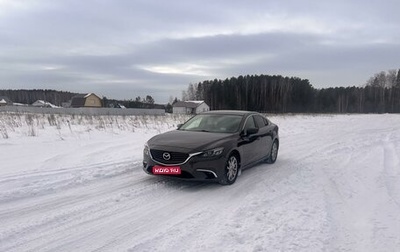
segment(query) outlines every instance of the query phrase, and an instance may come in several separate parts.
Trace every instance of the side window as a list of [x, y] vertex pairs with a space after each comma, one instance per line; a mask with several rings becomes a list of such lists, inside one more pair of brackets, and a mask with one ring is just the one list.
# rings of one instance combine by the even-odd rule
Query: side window
[[249, 116], [246, 121], [244, 129], [246, 130], [250, 128], [256, 128], [255, 121], [254, 123], [254, 118], [253, 116]]
[[254, 117], [257, 125], [259, 129], [260, 128], [265, 127], [267, 125], [266, 121], [263, 117], [259, 115], [255, 115]]

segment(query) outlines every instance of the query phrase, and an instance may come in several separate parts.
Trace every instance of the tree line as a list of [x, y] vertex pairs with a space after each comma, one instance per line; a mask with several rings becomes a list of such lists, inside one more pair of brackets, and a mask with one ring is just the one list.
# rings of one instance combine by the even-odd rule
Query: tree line
[[[32, 89], [34, 90], [23, 89], [13, 90], [10, 89], [6, 90], [0, 90], [0, 97], [4, 96], [11, 100], [14, 103], [18, 103], [30, 105], [38, 100], [42, 100], [61, 107], [63, 103], [67, 103], [71, 101], [72, 97], [79, 94], [77, 93], [62, 91], [43, 89]], [[127, 108], [164, 108], [164, 105], [155, 104], [155, 101], [152, 96], [148, 95], [142, 98], [139, 96], [134, 99], [126, 100], [109, 99], [105, 97], [102, 97], [103, 107], [121, 107], [121, 105]]]
[[165, 109], [165, 105], [156, 104], [154, 98], [149, 95], [145, 95], [147, 96], [142, 98], [138, 95], [135, 99], [123, 100], [109, 99], [105, 97], [103, 97], [103, 106], [106, 107], [116, 108], [120, 107], [133, 108], [157, 109]]
[[[272, 113], [400, 113], [400, 70], [394, 70], [382, 71], [369, 78], [363, 87], [336, 87], [317, 89], [310, 84], [309, 80], [296, 77], [284, 77], [280, 75], [250, 75], [228, 78], [224, 80], [217, 79], [204, 81], [197, 84], [189, 84], [188, 89], [182, 92], [182, 100], [204, 100], [212, 110], [221, 109], [248, 110]], [[31, 104], [38, 100], [43, 100], [58, 106], [65, 102], [69, 102], [76, 93], [62, 91], [37, 89], [31, 90], [19, 89], [21, 90], [0, 90], [0, 96], [7, 96], [13, 103]], [[142, 97], [138, 96], [134, 99], [126, 100], [120, 100], [103, 98], [103, 107], [117, 107], [121, 105], [127, 108], [166, 108], [168, 112], [173, 110], [170, 103], [166, 106], [157, 104], [151, 96]]]
[[31, 104], [38, 100], [46, 101], [57, 106], [61, 106], [63, 102], [69, 102], [73, 96], [77, 95], [77, 93], [68, 92], [44, 89], [37, 89], [29, 90], [25, 89], [13, 90], [9, 89], [7, 90], [0, 90], [0, 96], [5, 96], [15, 103], [27, 104]]
[[397, 72], [396, 70], [383, 71], [370, 78], [363, 87], [336, 87], [317, 89], [313, 87], [307, 79], [302, 79], [295, 77], [284, 77], [280, 75], [250, 75], [235, 77], [223, 80], [216, 79], [204, 81], [197, 84], [190, 84], [187, 90], [182, 93], [182, 100], [203, 100], [209, 105], [212, 110], [221, 109], [247, 110], [271, 113], [400, 113], [400, 68]]

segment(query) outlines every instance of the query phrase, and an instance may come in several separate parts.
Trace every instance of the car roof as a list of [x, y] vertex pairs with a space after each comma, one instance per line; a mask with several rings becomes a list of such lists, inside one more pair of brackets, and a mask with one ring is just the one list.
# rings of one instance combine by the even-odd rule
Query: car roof
[[260, 114], [257, 112], [248, 111], [238, 110], [212, 110], [214, 111], [209, 111], [201, 113], [202, 114], [215, 114], [232, 115], [239, 115], [241, 116], [253, 114]]

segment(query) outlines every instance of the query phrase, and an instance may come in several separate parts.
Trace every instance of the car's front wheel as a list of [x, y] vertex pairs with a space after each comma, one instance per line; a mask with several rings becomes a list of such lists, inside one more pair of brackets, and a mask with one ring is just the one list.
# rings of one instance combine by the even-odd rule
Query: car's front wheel
[[219, 183], [225, 185], [229, 185], [233, 184], [236, 180], [238, 176], [239, 170], [239, 163], [238, 158], [234, 155], [230, 155], [226, 163], [223, 176]]
[[267, 163], [271, 164], [275, 163], [276, 160], [278, 155], [279, 144], [277, 140], [275, 140], [272, 145], [271, 148], [269, 156], [266, 161]]

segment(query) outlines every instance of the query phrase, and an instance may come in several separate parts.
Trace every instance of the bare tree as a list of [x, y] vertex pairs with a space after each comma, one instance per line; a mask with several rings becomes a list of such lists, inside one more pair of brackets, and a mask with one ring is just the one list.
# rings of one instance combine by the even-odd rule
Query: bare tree
[[188, 87], [187, 94], [186, 92], [187, 96], [187, 99], [190, 100], [196, 100], [196, 89], [195, 87], [191, 82]]
[[390, 88], [395, 87], [396, 85], [397, 74], [395, 69], [390, 69], [392, 70], [388, 70], [388, 72], [386, 76], [386, 86]]
[[400, 69], [399, 69], [397, 74], [395, 87], [400, 88]]
[[181, 95], [182, 101], [187, 101], [188, 99], [188, 95], [186, 91], [182, 91], [182, 97]]

